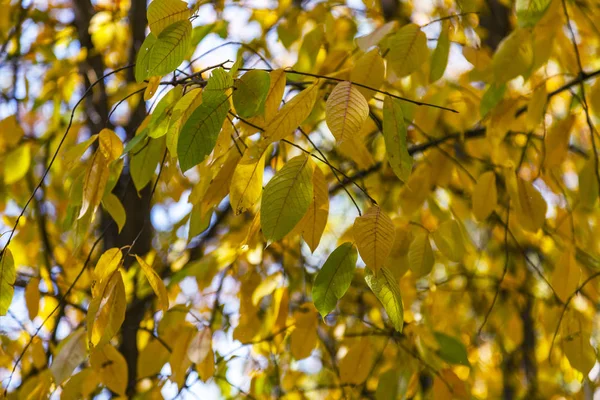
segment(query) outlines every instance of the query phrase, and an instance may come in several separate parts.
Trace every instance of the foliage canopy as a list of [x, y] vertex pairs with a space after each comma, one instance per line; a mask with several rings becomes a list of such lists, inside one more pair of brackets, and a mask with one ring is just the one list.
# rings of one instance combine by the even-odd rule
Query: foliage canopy
[[2, 215], [0, 266], [0, 375], [3, 395], [11, 399], [123, 397], [144, 399], [207, 396], [229, 398], [433, 398], [437, 399], [578, 397], [595, 392], [599, 386], [596, 313], [600, 302], [600, 234], [598, 129], [600, 118], [600, 6], [593, 0], [348, 1], [194, 2], [159, 0], [43, 2], [0, 0], [0, 211]]

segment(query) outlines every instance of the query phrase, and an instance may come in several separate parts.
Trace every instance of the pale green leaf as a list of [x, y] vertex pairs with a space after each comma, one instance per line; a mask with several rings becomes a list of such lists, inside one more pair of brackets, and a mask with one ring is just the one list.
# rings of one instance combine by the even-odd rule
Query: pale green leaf
[[13, 256], [11, 252], [8, 248], [4, 248], [0, 260], [0, 316], [6, 315], [11, 304], [14, 292], [14, 285], [16, 278], [16, 273]]
[[62, 384], [65, 380], [69, 379], [74, 371], [87, 357], [87, 348], [85, 340], [86, 337], [84, 328], [79, 328], [61, 342], [58, 352], [53, 359], [50, 369], [55, 382], [58, 385]]
[[389, 163], [396, 176], [403, 182], [407, 181], [412, 170], [413, 160], [408, 152], [407, 145], [407, 130], [401, 105], [398, 101], [388, 96], [384, 98], [383, 115], [383, 134]]
[[401, 295], [398, 283], [391, 272], [387, 268], [383, 267], [376, 276], [368, 269], [365, 270], [365, 279], [368, 285], [373, 292], [383, 305], [386, 312], [396, 331], [402, 332], [404, 313]]
[[415, 236], [409, 247], [408, 256], [409, 267], [417, 279], [428, 274], [429, 274], [433, 267], [434, 263], [434, 256], [428, 234], [420, 233]]
[[449, 25], [448, 21], [444, 21], [438, 40], [436, 48], [435, 48], [431, 57], [431, 63], [429, 80], [432, 83], [442, 78], [447, 66], [450, 49], [449, 29]]
[[165, 138], [163, 137], [157, 139], [147, 138], [147, 141], [140, 143], [137, 147], [132, 150], [130, 165], [130, 172], [135, 187], [138, 192], [142, 190], [152, 179], [155, 173], [156, 167], [161, 161], [163, 157], [165, 149]]
[[543, 16], [547, 10], [552, 0], [516, 0], [516, 10], [517, 18], [518, 22], [521, 27], [530, 27], [535, 25]]

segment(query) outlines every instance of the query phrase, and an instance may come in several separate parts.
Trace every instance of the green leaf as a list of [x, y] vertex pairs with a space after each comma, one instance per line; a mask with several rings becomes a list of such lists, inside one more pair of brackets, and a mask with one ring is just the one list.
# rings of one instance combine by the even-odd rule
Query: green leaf
[[403, 305], [398, 283], [391, 272], [385, 267], [382, 267], [377, 275], [374, 275], [369, 269], [365, 269], [365, 280], [372, 291], [383, 305], [396, 331], [402, 332], [403, 326], [403, 320], [404, 316]]
[[195, 109], [186, 122], [181, 131], [178, 141], [177, 150], [180, 166], [183, 172], [202, 162], [213, 150], [219, 133], [229, 110], [229, 102], [228, 97], [222, 92], [218, 100], [207, 104], [203, 102]]
[[138, 192], [142, 190], [152, 179], [155, 173], [156, 168], [158, 164], [162, 159], [165, 147], [165, 138], [163, 137], [157, 139], [147, 138], [147, 140], [139, 144], [138, 147], [133, 149], [131, 153], [130, 167], [130, 171], [133, 182]]
[[7, 248], [5, 248], [0, 259], [0, 316], [6, 315], [11, 304], [14, 292], [14, 285], [16, 278], [16, 272], [14, 264], [14, 260], [11, 251]]
[[432, 83], [440, 79], [443, 75], [447, 66], [450, 48], [449, 31], [449, 22], [444, 21], [440, 35], [438, 39], [437, 45], [432, 55], [431, 60], [430, 74], [429, 81]]
[[398, 100], [386, 96], [384, 100], [383, 115], [383, 132], [389, 164], [396, 175], [402, 182], [406, 182], [409, 177], [412, 170], [413, 160], [407, 149], [407, 131], [401, 106]]
[[313, 299], [315, 306], [321, 315], [325, 316], [335, 308], [337, 300], [341, 299], [349, 288], [354, 275], [358, 255], [356, 249], [352, 243], [346, 242], [332, 252], [317, 275], [314, 282], [312, 292]]
[[543, 16], [547, 10], [552, 0], [516, 0], [516, 9], [517, 19], [520, 27], [530, 27], [535, 25]]
[[451, 364], [458, 364], [466, 366], [470, 366], [467, 351], [463, 343], [453, 337], [440, 332], [434, 332], [434, 335], [440, 347], [437, 352], [437, 356]]
[[292, 158], [275, 175], [266, 186], [264, 190], [260, 213], [261, 225], [265, 238], [270, 242], [279, 240], [289, 233], [303, 217], [310, 205], [313, 195], [312, 177], [313, 173], [313, 166], [308, 157], [303, 155]]
[[176, 69], [184, 59], [190, 44], [192, 26], [188, 20], [183, 20], [170, 25], [161, 32], [149, 53], [148, 69], [145, 77], [166, 75]]
[[167, 27], [176, 22], [187, 20], [190, 16], [190, 11], [187, 6], [187, 3], [181, 0], [154, 0], [148, 5], [147, 14], [148, 24], [152, 33], [157, 36]]
[[434, 265], [434, 256], [428, 234], [421, 233], [414, 238], [409, 247], [408, 256], [409, 267], [417, 279], [430, 273]]
[[270, 86], [270, 77], [267, 71], [253, 70], [244, 74], [236, 83], [236, 89], [233, 94], [233, 103], [237, 114], [244, 118], [249, 118], [263, 113], [265, 103]]
[[427, 45], [427, 38], [418, 25], [410, 23], [404, 26], [388, 39], [384, 44], [384, 48], [389, 49], [387, 57], [389, 64], [399, 78], [409, 75], [418, 70], [424, 64], [428, 57], [429, 53]]
[[158, 38], [152, 33], [148, 33], [150, 34], [146, 37], [139, 50], [136, 59], [136, 63], [134, 72], [135, 78], [138, 83], [142, 82], [149, 77], [150, 63], [150, 55], [153, 48]]

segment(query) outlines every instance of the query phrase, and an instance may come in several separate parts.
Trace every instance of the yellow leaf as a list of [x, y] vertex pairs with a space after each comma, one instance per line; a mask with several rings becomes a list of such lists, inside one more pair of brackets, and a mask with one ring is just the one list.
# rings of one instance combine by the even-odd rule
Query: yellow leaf
[[124, 357], [116, 348], [109, 344], [100, 347], [96, 347], [92, 352], [90, 358], [90, 364], [99, 377], [102, 383], [109, 389], [119, 395], [124, 396], [128, 382], [128, 372], [127, 363]]
[[339, 141], [343, 141], [355, 137], [361, 130], [369, 114], [369, 107], [367, 102], [359, 90], [349, 82], [346, 81], [338, 83], [329, 96], [326, 103], [326, 122], [334, 137]]
[[494, 56], [492, 61], [494, 76], [498, 83], [504, 83], [520, 75], [527, 75], [530, 71], [533, 61], [533, 54], [531, 34], [528, 30], [519, 28], [516, 29], [507, 37], [501, 42]]
[[100, 282], [104, 281], [112, 275], [114, 271], [118, 269], [122, 262], [122, 251], [118, 248], [110, 248], [103, 253], [100, 257], [96, 265], [94, 272], [96, 279]]
[[564, 353], [572, 367], [582, 373], [585, 379], [597, 361], [596, 352], [595, 348], [590, 343], [591, 333], [583, 330], [578, 330], [565, 338], [562, 343]]
[[8, 149], [17, 145], [21, 139], [24, 135], [24, 132], [22, 128], [19, 124], [15, 115], [12, 115], [0, 121], [0, 152], [4, 152]]
[[361, 257], [367, 266], [376, 273], [383, 267], [386, 260], [391, 251], [395, 237], [395, 231], [393, 223], [389, 217], [377, 206], [372, 206], [363, 216], [355, 219], [353, 228], [353, 232], [357, 248]]
[[119, 330], [124, 320], [126, 307], [125, 289], [121, 274], [118, 270], [101, 284], [98, 296], [93, 297], [88, 310], [87, 317], [87, 322], [88, 340], [91, 346], [99, 346], [108, 343]]
[[354, 161], [360, 169], [367, 169], [375, 163], [373, 158], [371, 154], [368, 149], [360, 138], [350, 138], [338, 144], [338, 150], [346, 157]]
[[385, 43], [388, 50], [387, 58], [390, 66], [394, 71], [398, 78], [409, 75], [418, 70], [425, 62], [428, 58], [429, 54], [426, 35], [423, 33], [418, 25], [411, 23], [404, 26], [394, 34], [388, 38]]
[[265, 101], [264, 112], [264, 120], [269, 123], [277, 113], [279, 109], [285, 89], [286, 81], [286, 72], [282, 69], [278, 69], [270, 72], [270, 87]]
[[107, 129], [103, 129], [99, 134], [99, 148], [101, 152], [108, 162], [113, 161], [117, 159], [122, 155], [123, 151], [123, 144], [121, 140], [113, 130]]
[[143, 97], [144, 101], [148, 101], [153, 97], [157, 90], [160, 84], [161, 78], [161, 76], [153, 76], [148, 79], [149, 82], [144, 92], [144, 96]]
[[118, 228], [118, 232], [120, 233], [125, 225], [126, 219], [126, 212], [121, 202], [117, 196], [112, 193], [106, 193], [103, 198], [101, 202], [104, 208], [110, 215], [116, 223]]
[[574, 293], [578, 286], [581, 278], [581, 269], [577, 264], [573, 250], [569, 249], [562, 253], [555, 265], [551, 280], [552, 286], [559, 298], [563, 301], [565, 301]]
[[236, 167], [241, 157], [238, 151], [234, 149], [232, 149], [228, 157], [219, 170], [216, 175], [211, 181], [206, 191], [202, 200], [202, 206], [203, 210], [208, 211], [214, 206], [218, 205], [228, 193], [235, 170]]
[[475, 186], [472, 197], [472, 207], [473, 213], [478, 220], [481, 221], [485, 220], [495, 209], [497, 205], [497, 198], [496, 177], [494, 171], [487, 171], [480, 175]]
[[150, 340], [144, 348], [140, 352], [137, 361], [137, 369], [138, 379], [142, 378], [151, 377], [159, 373], [163, 367], [168, 362], [170, 355], [170, 353], [163, 343], [158, 340]]
[[326, 180], [324, 175], [320, 168], [315, 166], [313, 176], [313, 196], [312, 201], [306, 214], [298, 225], [302, 225], [302, 236], [313, 253], [319, 244], [327, 223], [329, 211], [329, 197]]
[[74, 162], [79, 160], [84, 154], [87, 150], [98, 138], [98, 134], [95, 134], [86, 140], [71, 147], [65, 151], [63, 158], [66, 167], [69, 168], [73, 166]]
[[25, 298], [27, 309], [28, 309], [29, 319], [33, 321], [33, 320], [37, 315], [39, 310], [40, 294], [39, 286], [40, 280], [37, 278], [31, 278], [27, 285], [25, 289]]
[[169, 307], [169, 300], [167, 290], [161, 278], [151, 266], [146, 263], [143, 259], [136, 255], [136, 259], [140, 265], [144, 273], [148, 280], [150, 285], [155, 293], [158, 297], [162, 309], [165, 314]]
[[14, 259], [10, 250], [5, 247], [1, 255], [0, 262], [0, 316], [6, 315], [11, 304], [14, 292], [13, 286], [16, 279], [16, 272], [14, 263]]
[[309, 357], [317, 344], [317, 334], [318, 318], [317, 313], [314, 307], [311, 303], [306, 303], [294, 312], [295, 329], [290, 336], [290, 347], [292, 356], [297, 360], [303, 359]]
[[451, 219], [442, 223], [433, 234], [433, 238], [439, 250], [450, 260], [456, 262], [460, 262], [464, 256], [465, 248], [463, 235], [460, 227], [457, 221], [453, 219]]
[[341, 383], [345, 383], [358, 385], [364, 382], [368, 377], [374, 362], [373, 355], [374, 355], [373, 346], [369, 337], [365, 336], [356, 341], [349, 349], [347, 354], [340, 362], [339, 366]]
[[85, 360], [87, 351], [85, 339], [85, 330], [80, 328], [72, 333], [69, 337], [62, 341], [57, 353], [52, 362], [50, 368], [56, 384], [59, 385], [69, 378], [75, 369], [77, 367]]
[[236, 215], [240, 214], [253, 206], [258, 200], [262, 193], [262, 187], [264, 167], [266, 153], [258, 146], [254, 146], [247, 149], [236, 167], [231, 180], [230, 191], [230, 204]]
[[538, 86], [534, 91], [528, 104], [527, 112], [526, 117], [526, 123], [528, 131], [534, 130], [537, 126], [542, 120], [544, 113], [547, 101], [546, 85], [543, 83]]
[[104, 156], [101, 151], [97, 150], [93, 156], [91, 162], [86, 171], [83, 184], [83, 197], [82, 204], [78, 219], [82, 218], [88, 210], [90, 210], [95, 213], [101, 201], [109, 176], [108, 160]]
[[20, 181], [26, 174], [29, 169], [31, 162], [31, 152], [29, 143], [24, 143], [7, 154], [4, 159], [4, 183], [7, 185]]
[[467, 389], [465, 384], [451, 369], [445, 369], [441, 371], [439, 376], [435, 376], [433, 384], [433, 397], [437, 400], [467, 400], [471, 398], [470, 394]]
[[[385, 80], [385, 67], [383, 59], [380, 55], [378, 49], [373, 49], [364, 54], [357, 60], [351, 73], [350, 80], [353, 82], [362, 84], [371, 87], [375, 89], [379, 89]], [[362, 87], [356, 86], [356, 89], [368, 100], [374, 96], [376, 92]]]
[[283, 106], [268, 124], [265, 128], [263, 136], [271, 142], [277, 141], [285, 138], [294, 132], [297, 128], [310, 114], [316, 101], [320, 85], [317, 81], [311, 85], [297, 95]]
[[187, 375], [186, 373], [189, 367], [192, 363], [187, 356], [187, 350], [196, 330], [193, 326], [185, 325], [179, 329], [179, 334], [177, 335], [177, 339], [172, 345], [172, 350], [169, 362], [172, 374], [169, 379], [173, 382], [177, 384], [178, 388], [182, 388]]
[[280, 285], [282, 280], [281, 274], [277, 273], [276, 274], [270, 275], [261, 281], [260, 283], [253, 292], [251, 297], [253, 305], [257, 306], [263, 297], [269, 295]]
[[200, 378], [203, 382], [207, 382], [215, 373], [216, 364], [214, 358], [214, 353], [211, 347], [207, 355], [201, 363], [196, 365], [196, 369]]
[[554, 124], [545, 137], [545, 148], [544, 167], [549, 168], [557, 167], [562, 164], [568, 153], [570, 132], [576, 117], [571, 113], [567, 118]]
[[434, 266], [434, 255], [429, 238], [429, 235], [425, 233], [421, 233], [416, 235], [409, 247], [408, 255], [409, 267], [417, 279], [428, 274]]
[[517, 211], [518, 220], [523, 228], [528, 231], [535, 232], [542, 227], [545, 221], [545, 216], [547, 209], [547, 204], [542, 196], [531, 183], [520, 178], [517, 178], [517, 183], [518, 195], [516, 211]]
[[197, 365], [202, 363], [212, 349], [212, 332], [210, 327], [204, 327], [198, 331], [189, 344], [187, 351], [187, 355], [190, 360]]

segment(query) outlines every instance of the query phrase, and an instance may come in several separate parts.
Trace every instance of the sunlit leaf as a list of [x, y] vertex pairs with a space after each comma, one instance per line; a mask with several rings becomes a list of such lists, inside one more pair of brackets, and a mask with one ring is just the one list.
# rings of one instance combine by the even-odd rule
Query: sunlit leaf
[[383, 132], [389, 164], [396, 175], [402, 182], [406, 182], [412, 170], [413, 160], [408, 152], [407, 145], [407, 131], [401, 106], [398, 101], [386, 95], [384, 102], [383, 111]]
[[169, 306], [169, 300], [167, 290], [161, 278], [151, 266], [146, 263], [143, 259], [136, 255], [136, 260], [137, 260], [149, 283], [155, 293], [158, 297], [160, 305], [164, 313], [168, 310]]
[[404, 321], [404, 308], [398, 283], [390, 271], [384, 267], [379, 271], [378, 275], [375, 275], [367, 269], [365, 273], [365, 279], [368, 285], [373, 292], [383, 305], [386, 312], [396, 331], [402, 332]]
[[367, 102], [359, 90], [348, 81], [338, 83], [330, 94], [327, 100], [326, 107], [326, 121], [329, 128], [336, 139], [340, 141], [355, 137], [362, 128], [368, 117], [369, 111], [369, 107]]
[[353, 233], [359, 253], [367, 266], [376, 273], [385, 265], [385, 262], [390, 253], [395, 237], [395, 233], [394, 226], [390, 218], [377, 206], [372, 206], [360, 217], [356, 218], [353, 228]]
[[14, 263], [14, 259], [11, 252], [8, 248], [5, 248], [1, 254], [0, 263], [0, 316], [6, 315], [7, 312], [11, 304], [14, 292], [13, 286], [16, 279], [16, 272]]

